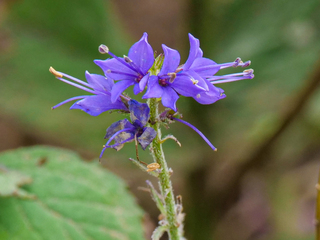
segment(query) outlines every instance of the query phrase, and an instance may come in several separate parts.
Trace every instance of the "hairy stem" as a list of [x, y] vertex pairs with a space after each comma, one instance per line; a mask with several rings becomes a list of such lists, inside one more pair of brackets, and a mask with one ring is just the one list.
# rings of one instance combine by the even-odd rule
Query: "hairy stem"
[[153, 98], [148, 99], [148, 103], [150, 110], [150, 119], [151, 123], [156, 123], [150, 126], [153, 127], [157, 133], [157, 135], [151, 144], [151, 153], [155, 162], [161, 165], [161, 170], [158, 177], [161, 190], [161, 194], [164, 200], [165, 206], [166, 216], [165, 216], [168, 223], [168, 233], [171, 240], [179, 240], [180, 238], [178, 230], [178, 226], [176, 218], [175, 205], [174, 197], [171, 180], [170, 179], [170, 175], [169, 170], [167, 165], [162, 147], [160, 123], [157, 121], [158, 111], [158, 106], [157, 99]]

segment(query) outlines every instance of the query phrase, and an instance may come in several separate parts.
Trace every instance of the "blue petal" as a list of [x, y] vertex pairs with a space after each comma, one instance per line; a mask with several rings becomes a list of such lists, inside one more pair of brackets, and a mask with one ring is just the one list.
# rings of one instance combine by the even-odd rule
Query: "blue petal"
[[185, 78], [192, 82], [192, 80], [197, 81], [197, 85], [202, 88], [206, 91], [208, 91], [209, 90], [208, 85], [208, 81], [207, 81], [199, 75], [199, 74], [192, 70], [187, 70], [189, 71], [182, 71], [178, 73], [174, 82], [173, 82], [174, 84], [176, 80], [178, 82], [181, 78]]
[[150, 74], [149, 72], [148, 74], [143, 77], [139, 83], [140, 92], [141, 90], [142, 92], [145, 88], [147, 84]]
[[149, 119], [149, 114], [150, 110], [147, 104], [145, 103], [141, 103], [135, 100], [131, 99], [128, 103], [129, 105], [130, 117], [132, 122], [137, 122], [139, 126], [145, 126], [147, 123]]
[[200, 43], [198, 39], [194, 37], [189, 33], [190, 49], [188, 58], [186, 62], [183, 67], [184, 70], [188, 70], [196, 58], [202, 57], [202, 50], [200, 48]]
[[90, 74], [87, 70], [85, 74], [87, 81], [94, 90], [102, 92], [110, 92], [114, 84], [114, 81], [111, 79], [101, 75], [95, 74]]
[[141, 146], [144, 151], [149, 144], [150, 146], [150, 144], [156, 136], [157, 135], [156, 131], [152, 128], [151, 127], [147, 127], [144, 131], [142, 135], [137, 139]]
[[190, 68], [191, 69], [201, 76], [201, 77], [206, 78], [210, 77], [215, 74], [220, 70], [220, 66], [212, 60], [211, 60], [207, 58], [196, 58], [192, 64]]
[[135, 83], [134, 86], [133, 91], [135, 95], [139, 94], [141, 91], [139, 85], [139, 83]]
[[164, 53], [164, 59], [162, 68], [158, 75], [160, 76], [163, 75], [167, 75], [167, 73], [175, 72], [175, 71], [179, 65], [180, 61], [180, 55], [178, 51], [170, 48], [163, 44], [162, 46]]
[[119, 109], [123, 110], [127, 110], [127, 107], [121, 101], [117, 101], [113, 103], [112, 104], [110, 95], [91, 95], [93, 96], [88, 96], [79, 101], [75, 102], [70, 108], [71, 109], [80, 109], [93, 116], [97, 116], [103, 112], [110, 110], [115, 110]]
[[[94, 60], [94, 63], [98, 65], [104, 72], [104, 74], [112, 79], [117, 80], [134, 80], [138, 77], [138, 73], [129, 68], [128, 66], [114, 58], [110, 59], [102, 60]], [[124, 58], [119, 58], [122, 59]]]
[[120, 81], [115, 84], [114, 85], [111, 92], [111, 101], [114, 102], [116, 101], [123, 92], [126, 89], [130, 86], [134, 84], [135, 84], [135, 82], [127, 80], [122, 80], [124, 81]]
[[144, 74], [151, 68], [154, 62], [154, 57], [153, 50], [151, 46], [148, 42], [147, 37], [148, 37], [147, 33], [144, 33], [141, 39], [132, 46], [129, 51], [128, 56], [133, 62], [142, 72]]
[[[107, 134], [106, 134], [105, 138], [109, 138], [109, 139], [106, 144], [105, 148], [109, 148], [111, 147], [117, 150], [118, 151], [122, 148], [124, 143], [128, 142], [133, 141], [136, 129], [135, 128], [127, 119], [123, 119], [112, 124], [107, 130]], [[111, 145], [110, 144], [113, 140], [115, 144]]]
[[177, 101], [179, 97], [178, 95], [172, 88], [168, 87], [164, 89], [162, 96], [162, 104], [166, 107], [170, 108], [175, 111], [177, 111], [176, 106], [176, 101]]
[[184, 76], [178, 76], [171, 85], [172, 88], [181, 95], [182, 95], [186, 97], [192, 97], [204, 91], [205, 89], [196, 84], [193, 83], [190, 79], [190, 77]]
[[118, 151], [123, 148], [124, 144], [128, 142], [132, 142], [134, 139], [134, 135], [131, 135], [133, 136], [122, 141], [118, 141], [118, 142], [112, 145], [110, 145], [108, 146], [116, 150], [117, 151]]
[[148, 98], [160, 98], [162, 95], [163, 91], [163, 87], [159, 85], [158, 78], [157, 76], [150, 76], [149, 80], [148, 81], [148, 85], [147, 90], [143, 97], [142, 97], [143, 99]]
[[201, 104], [211, 104], [217, 101], [226, 97], [226, 96], [223, 89], [213, 86], [215, 85], [209, 84], [208, 83], [209, 91], [205, 91], [193, 97], [195, 100]]
[[128, 128], [133, 130], [128, 133], [126, 132], [123, 134], [120, 133], [115, 139], [116, 143], [119, 139], [119, 143], [120, 142], [125, 139], [127, 139], [133, 136], [134, 138], [135, 127], [131, 124], [129, 120], [125, 119], [113, 123], [107, 130], [104, 138], [107, 139], [108, 139], [114, 135], [116, 133], [121, 130]]

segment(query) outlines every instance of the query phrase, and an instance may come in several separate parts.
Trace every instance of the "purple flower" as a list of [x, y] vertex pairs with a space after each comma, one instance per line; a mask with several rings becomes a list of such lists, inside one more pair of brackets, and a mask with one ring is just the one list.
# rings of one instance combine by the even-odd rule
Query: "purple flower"
[[[130, 116], [131, 122], [127, 119], [120, 120], [112, 124], [107, 130], [106, 134], [105, 139], [109, 139], [104, 146], [100, 155], [100, 159], [107, 148], [113, 148], [117, 150], [117, 151], [121, 149], [125, 143], [133, 141], [136, 138], [138, 142], [141, 146], [144, 151], [149, 144], [150, 144], [155, 137], [157, 133], [154, 129], [150, 127], [146, 127], [147, 122], [148, 124], [150, 109], [146, 103], [140, 103], [135, 100], [131, 100], [128, 102], [129, 106]], [[114, 145], [109, 144], [114, 140]]]
[[189, 34], [190, 48], [189, 56], [185, 64], [178, 69], [178, 73], [188, 75], [192, 78], [199, 80], [198, 85], [206, 89], [200, 93], [196, 94], [192, 96], [195, 100], [202, 104], [211, 104], [225, 97], [224, 90], [213, 85], [214, 84], [240, 80], [245, 79], [250, 79], [254, 77], [252, 69], [246, 70], [242, 73], [232, 74], [220, 76], [213, 76], [220, 70], [229, 67], [247, 67], [252, 63], [249, 61], [243, 63], [239, 57], [233, 62], [221, 64], [218, 64], [212, 60], [203, 57], [203, 52], [200, 47], [200, 43], [198, 39]]
[[[90, 74], [87, 70], [85, 74], [87, 82], [82, 81], [78, 79], [61, 72], [59, 72], [50, 67], [49, 71], [55, 75], [58, 79], [62, 81], [78, 88], [93, 94], [94, 95], [87, 95], [77, 96], [66, 100], [52, 107], [52, 110], [68, 102], [75, 100], [79, 100], [72, 105], [69, 109], [80, 109], [93, 116], [97, 116], [103, 112], [110, 110], [119, 110], [128, 111], [128, 109], [119, 97], [115, 102], [111, 102], [111, 94], [110, 92], [114, 84], [113, 80], [100, 75], [94, 74]], [[64, 77], [70, 80], [67, 80], [62, 77]]]
[[[170, 48], [163, 44], [162, 46], [164, 53], [164, 58], [163, 65], [159, 73], [155, 76], [150, 76], [149, 78], [147, 91], [143, 98], [161, 98], [163, 105], [176, 111], [177, 111], [176, 104], [180, 94], [187, 97], [194, 96], [206, 89], [199, 86], [198, 83], [199, 81], [192, 77], [188, 74], [180, 73], [176, 73], [180, 62], [180, 55], [178, 51]], [[201, 84], [206, 87], [205, 83]]]
[[148, 70], [152, 67], [154, 61], [154, 57], [153, 50], [147, 40], [148, 34], [144, 33], [141, 39], [130, 48], [128, 55], [122, 58], [118, 57], [109, 51], [109, 50], [106, 46], [102, 45], [99, 48], [100, 52], [107, 53], [114, 58], [103, 60], [96, 60], [94, 61], [98, 66], [102, 68], [106, 76], [118, 81], [114, 86], [111, 92], [111, 98], [112, 102], [115, 102], [124, 90], [128, 88], [129, 86], [134, 85], [134, 89], [133, 90], [136, 95], [141, 92], [145, 89], [149, 76]]

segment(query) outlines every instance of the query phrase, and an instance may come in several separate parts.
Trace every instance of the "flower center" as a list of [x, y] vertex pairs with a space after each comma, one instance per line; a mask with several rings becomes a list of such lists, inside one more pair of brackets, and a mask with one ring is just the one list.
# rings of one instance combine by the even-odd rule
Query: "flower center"
[[143, 134], [144, 130], [144, 128], [140, 127], [138, 127], [137, 129], [136, 127], [135, 134], [138, 138], [139, 137]]
[[137, 83], [139, 83], [143, 77], [143, 76], [139, 74], [137, 78], [135, 79]]
[[168, 83], [164, 77], [163, 79], [159, 79], [159, 85], [160, 85], [164, 87], [168, 85]]

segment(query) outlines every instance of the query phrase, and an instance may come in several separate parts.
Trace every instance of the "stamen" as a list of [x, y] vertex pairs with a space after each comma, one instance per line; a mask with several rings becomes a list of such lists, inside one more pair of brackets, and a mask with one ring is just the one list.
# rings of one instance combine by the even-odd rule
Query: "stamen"
[[222, 64], [213, 64], [211, 65], [206, 65], [199, 67], [197, 67], [197, 71], [200, 71], [211, 70], [215, 68], [217, 68], [219, 71], [220, 67], [218, 66]]
[[248, 74], [249, 75], [253, 74], [254, 70], [252, 69], [247, 69], [243, 71], [246, 75]]
[[60, 73], [63, 74], [64, 77], [74, 81], [80, 84], [81, 84], [86, 87], [91, 88], [92, 88], [89, 84], [85, 82], [74, 77], [64, 73]]
[[120, 58], [108, 50], [108, 52], [107, 53], [114, 58], [129, 68], [135, 72], [137, 72], [143, 75], [139, 69], [140, 68], [135, 68], [129, 64], [124, 60]]
[[166, 75], [170, 76], [169, 82], [172, 83], [173, 83], [173, 82], [176, 77], [176, 73], [172, 72], [174, 73], [169, 73]]
[[98, 49], [101, 54], [105, 54], [109, 53], [109, 48], [105, 45], [101, 44]]
[[59, 77], [62, 78], [63, 76], [60, 72], [56, 71], [51, 65], [49, 69], [49, 70], [55, 77]]
[[241, 67], [247, 67], [251, 65], [251, 61], [250, 60], [244, 63], [243, 64]]
[[186, 125], [191, 128], [199, 134], [211, 148], [215, 151], [217, 151], [217, 150], [205, 136], [202, 132], [195, 127], [189, 123], [181, 119], [180, 119], [173, 117], [172, 116], [172, 120], [175, 120], [180, 122]]
[[89, 92], [93, 94], [96, 94], [96, 92], [92, 90], [80, 85], [69, 81], [59, 77], [60, 78], [56, 78], [68, 84], [76, 87], [85, 91]]
[[237, 67], [242, 61], [240, 57], [236, 58], [236, 60], [234, 62], [233, 67]]
[[253, 75], [249, 77], [236, 77], [228, 79], [223, 80], [211, 81], [212, 84], [217, 84], [231, 82], [242, 80], [255, 78], [254, 77]]
[[65, 105], [64, 104], [74, 100], [82, 99], [89, 96], [85, 95], [83, 96], [79, 96], [68, 99], [56, 105], [51, 108], [53, 110], [61, 106], [61, 105]]
[[123, 59], [124, 57], [124, 59], [127, 63], [131, 63], [132, 61], [128, 56], [124, 55]]
[[254, 78], [254, 73], [253, 75], [254, 70], [252, 69], [248, 69], [246, 70], [245, 70], [241, 73], [230, 74], [219, 76], [214, 76], [207, 79], [212, 83], [215, 84], [221, 83], [234, 81], [246, 79], [250, 79]]
[[222, 69], [230, 67], [247, 67], [251, 65], [251, 61], [250, 60], [246, 62], [243, 62], [239, 57], [233, 62], [225, 63], [221, 64], [217, 64], [218, 67], [219, 65], [221, 70]]

